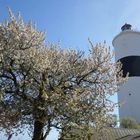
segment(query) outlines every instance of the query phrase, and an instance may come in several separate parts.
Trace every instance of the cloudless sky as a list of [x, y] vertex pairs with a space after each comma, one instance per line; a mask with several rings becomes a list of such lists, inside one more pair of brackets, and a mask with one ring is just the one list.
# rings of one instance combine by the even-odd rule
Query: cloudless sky
[[[37, 28], [42, 30], [46, 29], [47, 32], [46, 37], [46, 42], [52, 42], [56, 43], [60, 40], [62, 47], [75, 48], [81, 50], [87, 51], [89, 46], [88, 41], [88, 36], [92, 40], [94, 44], [98, 42], [102, 42], [106, 40], [108, 46], [112, 46], [112, 40], [115, 35], [119, 33], [122, 25], [126, 22], [132, 24], [133, 29], [140, 29], [140, 0], [0, 0], [0, 23], [6, 18], [8, 18], [7, 6], [10, 7], [14, 14], [18, 14], [19, 10], [25, 22], [31, 19], [36, 22]], [[56, 140], [56, 132], [52, 132], [52, 134], [48, 140]], [[5, 140], [2, 136], [0, 139]], [[20, 136], [17, 140], [21, 140]], [[22, 140], [25, 140], [25, 136], [24, 138]], [[13, 139], [16, 140], [16, 138]]]

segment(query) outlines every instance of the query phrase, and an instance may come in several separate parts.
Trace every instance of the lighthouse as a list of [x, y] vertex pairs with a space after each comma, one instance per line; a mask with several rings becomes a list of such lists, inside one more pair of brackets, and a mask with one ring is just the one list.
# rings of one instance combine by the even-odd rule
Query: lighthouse
[[131, 27], [131, 25], [126, 23], [126, 24], [122, 26], [121, 31], [118, 35], [115, 36], [112, 42], [113, 45], [115, 49], [115, 57], [116, 61], [120, 61], [122, 64], [123, 76], [126, 76], [127, 73], [129, 73], [129, 78], [127, 82], [123, 85], [121, 86], [119, 91], [118, 92], [118, 100], [121, 104], [119, 108], [119, 114], [120, 118], [125, 117], [133, 117], [136, 121], [140, 123], [140, 32], [132, 30]]

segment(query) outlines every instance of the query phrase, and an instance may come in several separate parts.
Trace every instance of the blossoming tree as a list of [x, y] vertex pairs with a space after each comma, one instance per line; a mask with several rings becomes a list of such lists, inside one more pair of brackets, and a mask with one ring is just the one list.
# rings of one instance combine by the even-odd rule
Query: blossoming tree
[[45, 140], [53, 127], [59, 130], [64, 130], [61, 132], [68, 132], [71, 126], [75, 126], [76, 128], [80, 128], [86, 126], [98, 128], [109, 122], [108, 121], [109, 112], [113, 111], [115, 104], [109, 100], [109, 96], [112, 96], [117, 90], [119, 85], [127, 79], [122, 77], [121, 66], [119, 63], [114, 64], [112, 61], [113, 54], [104, 45], [106, 44], [97, 44], [95, 47], [89, 40], [90, 48], [89, 55], [84, 55], [84, 53], [71, 49], [62, 49], [58, 43], [57, 45], [51, 44], [45, 45], [44, 41], [45, 37], [45, 33], [37, 30], [35, 26], [32, 26], [31, 22], [27, 23], [24, 23], [20, 15], [16, 18], [9, 9], [10, 19], [0, 24], [0, 128], [7, 134], [19, 133], [26, 129], [27, 130], [32, 132], [31, 134], [32, 140]]

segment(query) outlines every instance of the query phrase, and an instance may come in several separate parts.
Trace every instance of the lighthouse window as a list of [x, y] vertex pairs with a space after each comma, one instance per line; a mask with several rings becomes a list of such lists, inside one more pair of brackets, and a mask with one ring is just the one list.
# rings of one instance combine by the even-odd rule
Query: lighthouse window
[[131, 96], [131, 93], [129, 93], [129, 96]]
[[123, 76], [125, 77], [127, 73], [129, 73], [129, 77], [134, 76], [140, 76], [140, 56], [130, 56], [122, 58], [119, 60], [122, 64]]

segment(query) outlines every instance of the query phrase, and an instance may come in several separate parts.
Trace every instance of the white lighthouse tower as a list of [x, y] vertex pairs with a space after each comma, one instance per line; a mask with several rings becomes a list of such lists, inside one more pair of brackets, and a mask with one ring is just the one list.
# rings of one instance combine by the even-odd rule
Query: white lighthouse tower
[[121, 104], [122, 102], [122, 104], [119, 108], [119, 113], [120, 117], [132, 117], [138, 121], [140, 124], [140, 32], [131, 30], [131, 25], [129, 24], [125, 24], [121, 29], [123, 30], [114, 38], [112, 43], [115, 49], [115, 51], [116, 61], [120, 60], [122, 64], [123, 75], [125, 76], [127, 73], [128, 71], [129, 73], [129, 78], [127, 82], [123, 85], [121, 86], [119, 91], [118, 94], [118, 99]]

